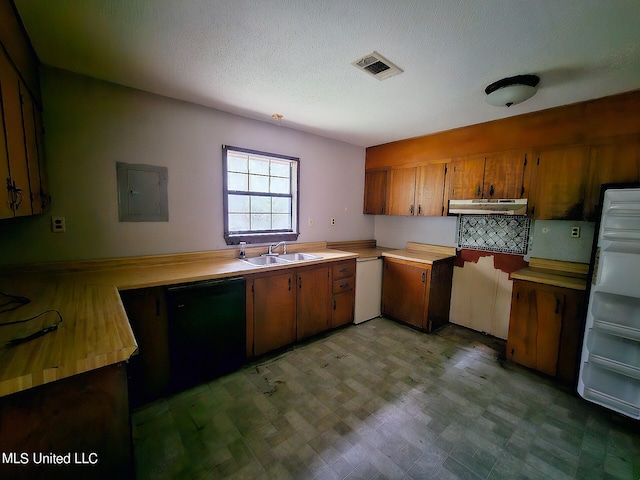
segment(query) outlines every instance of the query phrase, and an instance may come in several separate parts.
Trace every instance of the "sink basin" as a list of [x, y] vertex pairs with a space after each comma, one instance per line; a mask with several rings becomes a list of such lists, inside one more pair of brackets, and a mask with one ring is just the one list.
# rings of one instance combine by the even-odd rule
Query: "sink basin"
[[279, 264], [286, 264], [291, 262], [284, 259], [282, 259], [278, 256], [261, 256], [259, 257], [255, 257], [243, 259], [242, 261], [249, 263], [255, 266], [265, 266]]
[[298, 261], [311, 260], [320, 259], [323, 257], [319, 256], [300, 252], [295, 253], [283, 254], [276, 258], [283, 259], [287, 261], [294, 262]]

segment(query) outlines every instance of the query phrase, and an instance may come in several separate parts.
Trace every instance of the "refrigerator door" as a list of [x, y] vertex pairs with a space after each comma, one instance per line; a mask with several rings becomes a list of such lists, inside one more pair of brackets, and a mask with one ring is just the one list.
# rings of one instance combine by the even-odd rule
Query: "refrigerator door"
[[578, 386], [578, 392], [585, 399], [635, 419], [640, 419], [640, 188], [605, 190], [602, 203], [603, 208], [597, 240], [597, 252], [595, 256], [586, 320]]

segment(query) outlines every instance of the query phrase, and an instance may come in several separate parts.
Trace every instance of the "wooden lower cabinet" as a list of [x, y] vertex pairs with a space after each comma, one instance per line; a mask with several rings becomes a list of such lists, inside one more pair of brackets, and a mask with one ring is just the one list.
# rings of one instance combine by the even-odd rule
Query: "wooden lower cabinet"
[[507, 359], [567, 382], [575, 380], [581, 333], [581, 316], [584, 303], [584, 292], [576, 290], [520, 280], [514, 280], [507, 347]]
[[[0, 470], [0, 479], [88, 479], [105, 480], [134, 478], [133, 449], [130, 414], [127, 390], [127, 375], [125, 363], [118, 363], [35, 387], [0, 398], [0, 451], [5, 455], [17, 454], [17, 462], [4, 461]], [[39, 459], [50, 454], [63, 455], [63, 464], [35, 462], [34, 458]], [[26, 455], [28, 462], [20, 463], [21, 455]]]
[[253, 294], [252, 308], [247, 309], [253, 316], [253, 355], [259, 355], [292, 343], [296, 340], [296, 302], [295, 273], [292, 269], [282, 273], [275, 273], [262, 276], [255, 276], [247, 281], [247, 290]]
[[297, 340], [301, 340], [325, 331], [329, 328], [330, 320], [330, 297], [331, 293], [330, 270], [328, 266], [317, 266], [297, 269], [296, 273], [297, 289]]
[[317, 334], [353, 321], [355, 300], [355, 259], [350, 260], [296, 267], [275, 272], [247, 276], [247, 357], [257, 356], [311, 337]]
[[153, 401], [168, 394], [170, 385], [170, 375], [168, 321], [167, 308], [164, 289], [160, 287], [153, 287], [124, 291], [120, 293], [123, 303], [139, 348], [138, 354], [131, 357], [128, 366], [130, 398], [132, 407]]
[[385, 257], [383, 274], [382, 309], [383, 315], [427, 332], [431, 332], [448, 321], [450, 304], [453, 269], [453, 258], [428, 264]]
[[347, 324], [352, 323], [354, 319], [355, 299], [355, 275], [356, 261], [354, 259], [345, 261], [338, 262], [332, 266], [332, 297], [331, 328], [335, 328]]

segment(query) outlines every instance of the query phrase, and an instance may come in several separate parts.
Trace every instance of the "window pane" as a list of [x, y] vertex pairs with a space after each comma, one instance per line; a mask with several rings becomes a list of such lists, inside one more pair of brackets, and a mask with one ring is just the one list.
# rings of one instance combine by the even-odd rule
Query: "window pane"
[[283, 162], [271, 161], [271, 175], [274, 176], [290, 178], [290, 166], [289, 162]]
[[228, 177], [228, 190], [244, 191], [248, 191], [248, 174], [233, 173], [229, 172]]
[[291, 214], [291, 198], [286, 198], [277, 197], [272, 199], [273, 211], [275, 213], [284, 213]]
[[229, 195], [228, 200], [228, 211], [231, 213], [250, 213], [250, 197], [243, 195]]
[[264, 159], [260, 159], [253, 157], [249, 159], [249, 172], [255, 174], [265, 175], [269, 175], [269, 161]]
[[287, 229], [291, 230], [291, 218], [289, 214], [273, 214], [272, 219], [273, 229], [281, 229], [279, 230]]
[[271, 213], [271, 197], [253, 196], [251, 198], [251, 211], [255, 213]]
[[271, 230], [271, 215], [267, 214], [251, 214], [251, 230], [255, 231], [260, 230]]
[[229, 154], [227, 158], [228, 167], [228, 171], [238, 172], [242, 172], [247, 173], [248, 169], [248, 156], [246, 155]]
[[289, 179], [273, 177], [271, 179], [271, 193], [277, 193], [290, 194], [290, 183]]
[[255, 192], [269, 192], [269, 176], [263, 176], [250, 174], [249, 177], [249, 187], [250, 191]]
[[229, 214], [229, 232], [247, 231], [251, 230], [250, 229], [250, 214]]

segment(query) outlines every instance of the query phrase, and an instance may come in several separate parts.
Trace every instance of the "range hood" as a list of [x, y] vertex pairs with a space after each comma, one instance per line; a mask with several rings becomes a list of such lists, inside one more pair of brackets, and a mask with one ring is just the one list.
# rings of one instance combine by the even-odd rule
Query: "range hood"
[[479, 199], [475, 200], [450, 200], [448, 214], [491, 214], [514, 215], [526, 215], [527, 211], [527, 199]]

